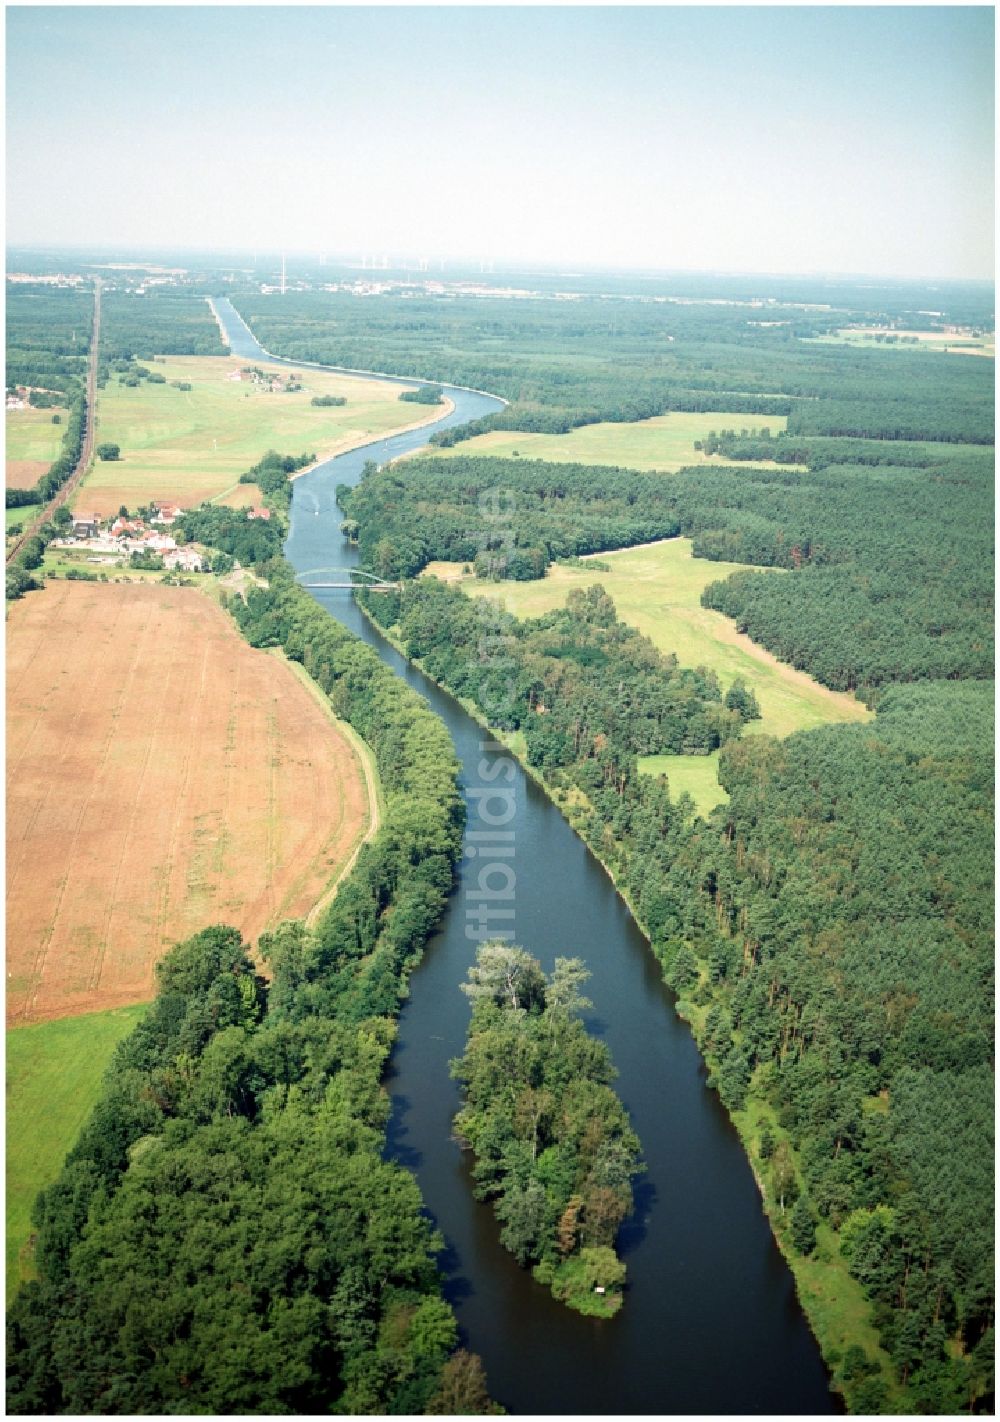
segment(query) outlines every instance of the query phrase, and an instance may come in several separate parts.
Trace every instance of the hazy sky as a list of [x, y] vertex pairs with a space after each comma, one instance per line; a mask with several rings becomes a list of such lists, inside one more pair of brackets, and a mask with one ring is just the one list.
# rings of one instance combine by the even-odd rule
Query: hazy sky
[[7, 12], [8, 242], [323, 250], [769, 272], [823, 271], [908, 276], [992, 276], [993, 255], [993, 13], [989, 7], [687, 8], [8, 7]]

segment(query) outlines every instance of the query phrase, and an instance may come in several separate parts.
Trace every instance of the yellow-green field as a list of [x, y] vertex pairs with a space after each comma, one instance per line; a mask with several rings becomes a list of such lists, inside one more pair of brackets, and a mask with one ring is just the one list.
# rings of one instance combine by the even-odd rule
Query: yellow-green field
[[[869, 720], [870, 714], [853, 696], [828, 690], [805, 673], [788, 666], [738, 632], [732, 620], [700, 605], [700, 595], [706, 584], [746, 568], [742, 565], [693, 558], [690, 539], [677, 538], [618, 552], [598, 554], [598, 562], [607, 565], [607, 571], [553, 566], [545, 579], [533, 582], [496, 584], [469, 577], [461, 578], [462, 589], [473, 596], [498, 596], [517, 616], [536, 616], [563, 604], [570, 589], [602, 583], [613, 598], [621, 618], [648, 636], [661, 651], [675, 653], [682, 666], [706, 666], [717, 673], [724, 693], [738, 676], [755, 690], [763, 719], [750, 723], [749, 730], [779, 736], [833, 722]], [[461, 576], [460, 565], [430, 564], [428, 574]]]
[[[151, 500], [175, 501], [183, 507], [232, 493], [250, 503], [260, 493], [238, 485], [239, 477], [271, 447], [283, 453], [315, 452], [323, 458], [414, 422], [413, 406], [399, 403], [402, 386], [302, 369], [302, 392], [270, 391], [246, 380], [234, 381], [227, 377], [249, 364], [245, 359], [230, 357], [169, 357], [145, 364], [165, 376], [166, 383], [127, 387], [112, 379], [98, 397], [96, 441], [117, 443], [121, 449], [120, 461], [96, 461], [73, 502], [76, 510], [106, 515], [115, 513], [121, 504], [134, 508]], [[344, 396], [346, 406], [322, 408], [311, 406], [312, 397], [325, 394]], [[171, 381], [189, 382], [193, 389], [182, 392]], [[424, 420], [440, 418], [440, 408], [424, 413]], [[291, 372], [271, 366], [285, 378]]]
[[55, 1180], [66, 1156], [97, 1100], [101, 1079], [115, 1046], [143, 1017], [145, 1006], [116, 1009], [8, 1030], [6, 1037], [6, 1183], [7, 1187], [6, 1282], [8, 1301], [21, 1281], [31, 1276], [29, 1242], [32, 1206], [37, 1193]]
[[[949, 333], [940, 331], [889, 331], [877, 328], [858, 328], [846, 328], [817, 337], [801, 338], [808, 343], [848, 345], [868, 348], [909, 351], [920, 350], [977, 355], [991, 358], [995, 357], [995, 336], [991, 334], [978, 336], [968, 332]], [[886, 336], [895, 336], [895, 340], [887, 341]]]
[[[30, 407], [23, 410], [5, 410], [5, 481], [7, 487], [31, 488], [47, 470], [60, 452], [62, 439], [66, 429], [67, 410], [35, 409]], [[53, 414], [58, 414], [61, 423], [53, 424]]]
[[[787, 417], [723, 413], [672, 413], [633, 423], [600, 423], [579, 427], [564, 435], [532, 434], [495, 430], [445, 449], [432, 448], [421, 452], [453, 457], [471, 455], [514, 456], [560, 462], [614, 465], [640, 470], [674, 472], [687, 465], [726, 463], [722, 456], [707, 456], [693, 447], [696, 440], [702, 440], [712, 431], [768, 428], [773, 436], [786, 429]], [[764, 461], [753, 467], [777, 467], [772, 462]], [[801, 466], [785, 465], [784, 469], [797, 469]]]

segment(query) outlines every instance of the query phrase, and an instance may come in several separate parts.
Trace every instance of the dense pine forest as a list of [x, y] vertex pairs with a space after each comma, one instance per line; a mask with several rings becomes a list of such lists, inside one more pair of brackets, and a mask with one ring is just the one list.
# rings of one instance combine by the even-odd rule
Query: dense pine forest
[[[488, 303], [468, 297], [363, 300], [341, 293], [289, 293], [280, 303], [259, 294], [235, 294], [234, 303], [266, 349], [284, 356], [462, 384], [496, 393], [511, 402], [510, 408], [467, 427], [434, 437], [445, 444], [493, 428], [556, 433], [597, 421], [628, 421], [676, 410], [785, 415], [792, 434], [993, 443], [991, 363], [926, 352], [809, 344], [807, 339], [858, 319], [842, 307], [824, 310], [788, 305], [718, 305], [608, 299], [570, 302], [536, 299]], [[979, 312], [991, 324], [988, 306]]]
[[170, 288], [155, 288], [144, 294], [112, 290], [106, 291], [102, 306], [101, 356], [106, 361], [136, 358], [150, 359], [157, 355], [224, 355], [228, 350], [222, 343], [218, 326], [204, 297]]

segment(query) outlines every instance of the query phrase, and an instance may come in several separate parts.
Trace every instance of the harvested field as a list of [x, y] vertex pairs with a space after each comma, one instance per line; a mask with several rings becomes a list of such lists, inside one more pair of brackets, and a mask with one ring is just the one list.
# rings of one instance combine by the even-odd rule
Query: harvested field
[[11, 488], [24, 489], [33, 488], [41, 477], [47, 472], [52, 461], [36, 460], [7, 460], [5, 466], [6, 487]]
[[214, 922], [233, 923], [251, 938], [283, 918], [306, 915], [351, 856], [369, 825], [370, 806], [358, 757], [347, 738], [284, 664], [244, 643], [224, 612], [195, 589], [58, 582], [11, 606], [8, 625], [7, 796], [7, 1007], [10, 1026], [139, 1002], [153, 995], [153, 965], [171, 943]]

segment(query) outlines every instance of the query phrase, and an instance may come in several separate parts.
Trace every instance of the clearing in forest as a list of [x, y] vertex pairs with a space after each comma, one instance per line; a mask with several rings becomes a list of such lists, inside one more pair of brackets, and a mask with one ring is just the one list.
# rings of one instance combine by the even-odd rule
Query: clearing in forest
[[[114, 375], [98, 394], [97, 443], [118, 443], [122, 454], [117, 462], [96, 460], [73, 503], [76, 508], [106, 516], [125, 504], [132, 510], [153, 500], [173, 501], [185, 508], [209, 499], [247, 504], [261, 502], [260, 490], [237, 481], [270, 447], [284, 453], [313, 452], [325, 458], [399, 428], [440, 418], [441, 406], [413, 417], [414, 406], [399, 404], [403, 385], [319, 372], [304, 367], [299, 371], [236, 357], [168, 356], [139, 363], [164, 377], [164, 382], [124, 386]], [[343, 397], [344, 406], [314, 407], [313, 397]], [[263, 372], [268, 378], [240, 375], [249, 367]], [[298, 375], [299, 391], [286, 389], [292, 374]], [[281, 388], [271, 390], [271, 376]]]
[[[47, 471], [61, 451], [62, 438], [66, 430], [67, 409], [37, 409], [27, 406], [24, 410], [9, 409], [5, 411], [5, 482], [7, 488], [32, 488]], [[59, 424], [53, 424], [53, 415], [58, 416]]]
[[[724, 694], [738, 677], [756, 693], [763, 717], [748, 724], [745, 733], [765, 733], [779, 737], [830, 723], [868, 720], [872, 714], [853, 696], [828, 689], [802, 671], [785, 664], [737, 630], [732, 620], [699, 604], [705, 585], [746, 569], [746, 565], [693, 558], [690, 539], [678, 538], [594, 556], [595, 570], [552, 565], [543, 580], [499, 584], [462, 576], [460, 564], [432, 563], [424, 574], [460, 579], [463, 591], [474, 596], [498, 596], [517, 617], [533, 617], [563, 605], [571, 588], [603, 583], [623, 620], [648, 636], [663, 653], [675, 653], [681, 666], [706, 666], [717, 673]], [[687, 789], [702, 812], [725, 798], [715, 779], [716, 757], [651, 757], [643, 758], [639, 767], [651, 773], [666, 772], [675, 794]]]
[[282, 919], [306, 915], [355, 851], [369, 824], [371, 809], [359, 757], [346, 736], [285, 664], [245, 643], [225, 613], [195, 588], [59, 582], [12, 605], [8, 625], [7, 792], [7, 1021], [13, 1025], [144, 1001], [154, 995], [154, 963], [172, 943], [215, 922], [233, 923], [250, 939]]
[[[490, 455], [589, 464], [613, 465], [643, 471], [675, 472], [685, 466], [729, 463], [722, 455], [707, 456], [694, 448], [695, 441], [701, 441], [711, 432], [726, 429], [757, 431], [767, 427], [773, 436], [786, 429], [786, 416], [756, 415], [711, 412], [707, 413], [674, 412], [633, 423], [604, 422], [578, 427], [563, 435], [533, 434], [502, 430], [492, 431], [443, 450], [432, 446], [419, 453], [446, 456]], [[771, 461], [760, 461], [752, 467], [779, 467]], [[784, 469], [801, 469], [795, 465], [784, 465]]]

